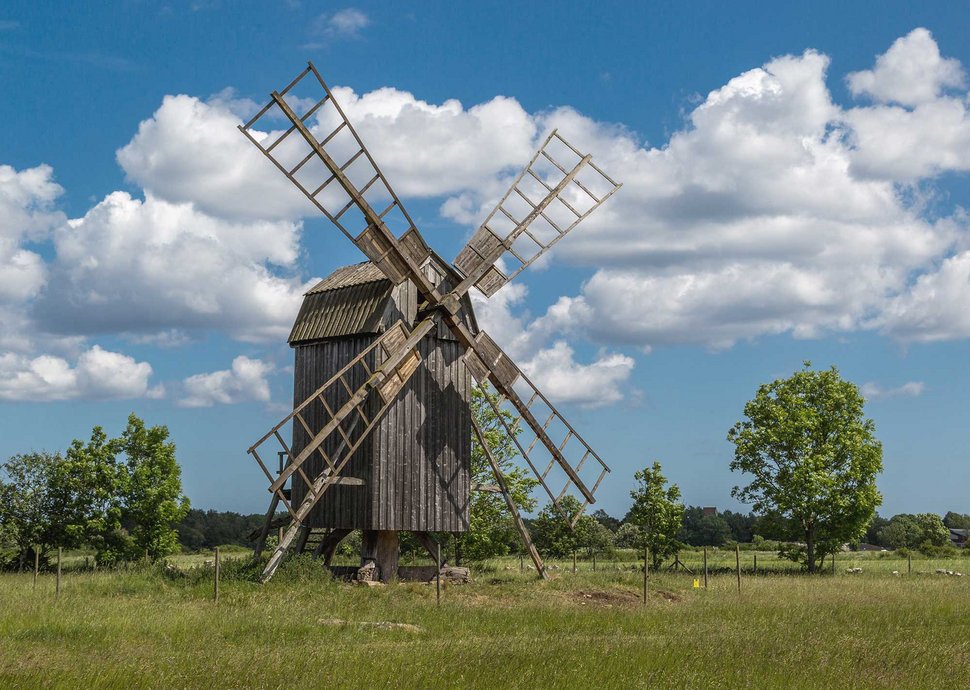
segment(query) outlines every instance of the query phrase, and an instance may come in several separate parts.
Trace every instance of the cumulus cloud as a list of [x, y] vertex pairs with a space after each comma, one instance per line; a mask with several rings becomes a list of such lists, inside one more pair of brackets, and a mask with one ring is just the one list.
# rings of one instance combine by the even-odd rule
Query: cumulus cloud
[[[537, 328], [551, 338], [558, 331], [604, 343], [649, 347], [660, 344], [697, 343], [716, 348], [729, 347], [739, 339], [786, 332], [800, 338], [876, 327], [903, 339], [962, 337], [961, 318], [947, 321], [953, 302], [937, 297], [934, 283], [950, 281], [951, 295], [958, 290], [961, 253], [944, 261], [943, 257], [967, 245], [967, 218], [960, 210], [932, 221], [926, 216], [924, 191], [899, 185], [898, 180], [920, 181], [941, 171], [968, 169], [970, 159], [964, 105], [950, 120], [919, 116], [908, 124], [907, 144], [868, 125], [865, 118], [891, 118], [896, 105], [843, 109], [833, 103], [826, 82], [829, 58], [810, 50], [799, 56], [784, 56], [739, 76], [709, 94], [689, 115], [689, 127], [674, 133], [663, 148], [643, 147], [630, 132], [590, 120], [568, 108], [538, 115], [540, 131], [556, 126], [625, 185], [616, 196], [556, 249], [560, 260], [597, 267], [578, 295], [561, 297], [540, 318], [511, 326], [528, 333]], [[945, 110], [953, 106], [948, 96], [920, 104], [920, 108]], [[482, 197], [473, 215], [480, 219], [495, 200]], [[913, 324], [927, 324], [927, 314], [936, 314], [935, 329], [928, 332]], [[935, 277], [939, 266], [952, 275]]]
[[867, 399], [871, 400], [883, 398], [908, 397], [918, 397], [925, 391], [925, 385], [923, 382], [911, 381], [896, 387], [886, 388], [875, 382], [868, 382], [862, 385], [860, 390], [863, 396]]
[[846, 78], [850, 91], [856, 96], [867, 95], [879, 102], [893, 102], [903, 105], [914, 106], [934, 100], [946, 89], [966, 86], [966, 76], [959, 60], [942, 58], [937, 44], [928, 29], [918, 27], [907, 35], [896, 40], [887, 52], [877, 57], [875, 67], [871, 70], [850, 73]]
[[79, 355], [73, 367], [65, 358], [49, 355], [42, 355], [32, 358], [10, 352], [0, 355], [0, 400], [13, 401], [56, 401], [78, 399], [119, 399], [141, 397], [162, 397], [165, 388], [160, 387], [148, 388], [153, 368], [146, 362], [137, 362], [131, 357], [95, 346]]
[[250, 401], [270, 401], [269, 385], [266, 376], [274, 369], [271, 364], [258, 359], [253, 359], [240, 355], [233, 360], [231, 369], [190, 376], [183, 381], [184, 396], [179, 400], [178, 405], [186, 407], [209, 407], [216, 404], [232, 404]]
[[297, 278], [276, 276], [272, 266], [292, 267], [299, 254], [299, 224], [282, 221], [239, 221], [219, 219], [200, 212], [190, 204], [172, 204], [148, 194], [143, 202], [124, 192], [113, 192], [86, 214], [58, 229], [53, 238], [56, 253], [51, 280], [34, 313], [49, 331], [88, 335], [119, 332], [157, 334], [160, 339], [174, 330], [221, 330], [241, 340], [283, 340], [298, 309], [305, 283]]
[[317, 22], [324, 34], [334, 37], [358, 38], [362, 30], [371, 24], [370, 18], [361, 10], [354, 8], [345, 8], [330, 14], [322, 15]]

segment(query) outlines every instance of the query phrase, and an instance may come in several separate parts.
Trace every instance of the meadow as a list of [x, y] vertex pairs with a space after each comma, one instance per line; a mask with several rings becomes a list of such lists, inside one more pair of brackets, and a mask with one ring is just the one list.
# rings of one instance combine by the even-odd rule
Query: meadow
[[[738, 593], [733, 550], [709, 551], [709, 587], [694, 588], [694, 576], [681, 572], [651, 572], [647, 603], [641, 601], [642, 575], [631, 552], [616, 562], [580, 560], [574, 574], [571, 559], [553, 562], [552, 579], [541, 582], [513, 556], [477, 566], [470, 584], [444, 586], [439, 607], [433, 585], [410, 582], [366, 589], [333, 580], [312, 561], [292, 560], [265, 586], [250, 581], [243, 556], [226, 557], [219, 603], [213, 602], [211, 557], [204, 554], [173, 559], [185, 575], [166, 574], [161, 564], [109, 571], [84, 570], [80, 554], [66, 559], [60, 597], [54, 597], [54, 575], [42, 572], [35, 589], [31, 573], [0, 574], [0, 683], [5, 687], [233, 688], [320, 687], [523, 687], [685, 687], [806, 687], [902, 688], [970, 686], [970, 577], [938, 575], [937, 567], [966, 573], [970, 559], [913, 559], [911, 576], [907, 560], [880, 553], [841, 554], [834, 573], [807, 577], [771, 553], [759, 553], [759, 575], [752, 574], [753, 552], [743, 552], [742, 586]], [[692, 569], [698, 562], [699, 552], [687, 552], [681, 558]], [[862, 574], [846, 574], [848, 567], [863, 567]]]

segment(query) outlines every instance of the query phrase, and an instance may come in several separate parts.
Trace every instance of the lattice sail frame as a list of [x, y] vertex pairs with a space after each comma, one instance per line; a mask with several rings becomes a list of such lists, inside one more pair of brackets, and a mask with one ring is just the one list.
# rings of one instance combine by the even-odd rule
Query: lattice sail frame
[[[573, 527], [594, 499], [596, 490], [610, 470], [604, 461], [567, 421], [539, 389], [484, 331], [477, 337], [484, 350], [494, 358], [490, 363], [492, 370], [502, 377], [501, 383], [514, 394], [510, 395], [499, 389], [498, 403], [489, 398], [489, 403], [507, 433], [549, 497], [557, 511]], [[581, 507], [571, 515], [561, 504], [562, 498], [570, 493], [570, 487], [575, 487], [581, 495]], [[478, 357], [470, 350], [465, 357], [466, 364], [480, 385], [487, 386], [488, 378], [480, 378], [484, 369], [476, 371]], [[543, 434], [559, 450], [560, 459], [553, 455], [542, 438]], [[501, 413], [503, 409], [512, 411], [511, 422]], [[553, 488], [563, 481], [563, 488], [556, 493]]]
[[[553, 129], [532, 159], [519, 174], [498, 204], [490, 213], [455, 259], [454, 264], [485, 296], [490, 296], [538, 259], [618, 190], [621, 186], [592, 162], [590, 154], [582, 154]], [[508, 274], [496, 265], [499, 260], [508, 268]]]
[[[350, 181], [363, 199], [374, 209], [378, 216], [399, 239], [401, 247], [419, 265], [429, 256], [430, 252], [414, 223], [334, 97], [331, 90], [311, 62], [308, 67], [280, 92], [274, 92], [269, 103], [239, 129], [307, 198], [397, 285], [408, 277], [408, 271], [374, 225], [369, 223], [352, 196], [341, 184], [337, 170]], [[273, 120], [281, 118], [292, 123], [286, 130], [264, 133], [257, 126], [264, 122], [272, 127]], [[306, 139], [309, 134], [319, 146], [314, 148]]]

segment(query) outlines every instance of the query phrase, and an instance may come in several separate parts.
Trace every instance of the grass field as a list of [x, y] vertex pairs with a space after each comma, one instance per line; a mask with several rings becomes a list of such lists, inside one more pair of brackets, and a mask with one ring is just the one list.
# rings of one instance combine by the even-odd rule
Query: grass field
[[[652, 572], [647, 605], [641, 601], [642, 574], [626, 563], [581, 562], [573, 575], [571, 560], [558, 562], [553, 579], [542, 583], [512, 559], [497, 560], [476, 571], [471, 584], [446, 586], [438, 608], [433, 586], [409, 583], [369, 589], [332, 581], [314, 565], [293, 561], [264, 587], [234, 576], [243, 561], [227, 563], [219, 605], [212, 602], [211, 574], [200, 564], [207, 556], [180, 557], [181, 567], [196, 566], [185, 579], [165, 577], [160, 567], [115, 571], [65, 571], [60, 599], [54, 600], [54, 576], [43, 573], [35, 591], [30, 573], [0, 575], [0, 683], [6, 687], [289, 687], [482, 687], [690, 687], [882, 687], [887, 688], [970, 687], [970, 577], [937, 576], [934, 569], [970, 570], [968, 560], [913, 561], [913, 575], [908, 577], [906, 560], [871, 554], [839, 557], [835, 575], [797, 576], [771, 554], [759, 554], [759, 570], [777, 564], [779, 573], [742, 576], [742, 593], [736, 590], [733, 552], [711, 552], [709, 589], [695, 589], [690, 574]], [[385, 622], [413, 624], [418, 629], [395, 629], [366, 624]], [[863, 566], [863, 574], [846, 575], [843, 568]], [[753, 554], [741, 552], [749, 569]], [[683, 559], [693, 568], [695, 553]]]

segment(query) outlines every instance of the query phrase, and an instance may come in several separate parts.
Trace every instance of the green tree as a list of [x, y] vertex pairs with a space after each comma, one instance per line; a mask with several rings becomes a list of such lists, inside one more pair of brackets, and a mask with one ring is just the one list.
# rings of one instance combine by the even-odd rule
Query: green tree
[[643, 531], [641, 527], [632, 523], [624, 522], [617, 530], [615, 536], [615, 543], [618, 548], [639, 549], [643, 549]]
[[[580, 548], [586, 549], [588, 553], [608, 548], [612, 541], [612, 534], [591, 516], [584, 514], [575, 519], [582, 507], [578, 499], [570, 495], [565, 495], [559, 502], [559, 510], [552, 504], [547, 505], [531, 523], [530, 527], [535, 544], [541, 553], [560, 558], [568, 556]], [[570, 527], [574, 520], [576, 525]]]
[[179, 551], [177, 526], [189, 512], [189, 501], [182, 493], [180, 468], [175, 455], [175, 444], [168, 441], [169, 432], [166, 426], [147, 427], [142, 419], [131, 413], [126, 427], [116, 446], [126, 457], [120, 487], [123, 500], [122, 519], [130, 534], [135, 555], [148, 554], [150, 558], [155, 559]]
[[636, 472], [634, 476], [639, 485], [630, 493], [634, 502], [624, 521], [641, 526], [655, 569], [659, 568], [665, 559], [677, 553], [683, 545], [676, 539], [681, 530], [684, 508], [679, 487], [673, 484], [668, 487], [659, 462], [654, 462], [652, 466]]
[[115, 560], [119, 548], [116, 542], [122, 537], [121, 520], [122, 510], [121, 487], [124, 481], [124, 469], [117, 464], [117, 441], [109, 439], [100, 426], [92, 428], [90, 441], [74, 440], [50, 478], [51, 508], [50, 531], [44, 542], [50, 545], [70, 548], [88, 544], [96, 549], [99, 562]]
[[702, 507], [692, 506], [685, 509], [683, 515], [683, 525], [678, 539], [693, 546], [719, 546], [724, 544], [727, 540], [732, 538], [731, 525], [719, 514], [705, 515]]
[[839, 549], [842, 543], [859, 540], [881, 501], [875, 480], [882, 467], [882, 446], [875, 437], [874, 423], [863, 416], [864, 399], [855, 385], [842, 379], [836, 367], [823, 371], [813, 371], [807, 361], [804, 368], [788, 378], [760, 386], [754, 398], [744, 406], [745, 419], [733, 425], [726, 438], [736, 446], [730, 469], [752, 475], [753, 479], [746, 487], [734, 487], [731, 495], [752, 505], [757, 514], [774, 512], [798, 525], [806, 546], [805, 562], [810, 572], [815, 572], [820, 558]]
[[61, 460], [60, 456], [44, 452], [14, 455], [2, 465], [2, 474], [7, 480], [0, 480], [0, 523], [4, 531], [4, 538], [16, 548], [15, 561], [21, 570], [28, 558], [32, 559], [34, 550], [39, 548], [42, 552], [51, 531], [52, 499], [50, 489], [51, 478]]
[[[456, 561], [460, 562], [464, 558], [478, 560], [507, 554], [512, 546], [520, 543], [521, 539], [502, 494], [490, 491], [473, 491], [470, 505], [469, 530], [455, 537]], [[477, 386], [472, 389], [471, 410], [509, 489], [511, 497], [520, 510], [528, 512], [535, 508], [535, 500], [530, 494], [538, 483], [528, 472], [512, 463], [517, 454], [514, 443], [505, 430], [491, 403], [498, 407], [497, 395]], [[496, 482], [493, 470], [474, 433], [472, 437], [471, 485], [494, 486]], [[508, 425], [513, 425], [513, 416], [508, 410], [499, 410]]]
[[867, 527], [863, 539], [864, 543], [882, 546], [887, 546], [881, 540], [880, 534], [883, 529], [889, 525], [890, 521], [882, 517], [876, 512]]
[[922, 514], [900, 514], [893, 516], [889, 522], [879, 533], [880, 543], [893, 549], [904, 548], [918, 549], [927, 546], [943, 546], [950, 543], [950, 534], [939, 515], [926, 513]]
[[957, 513], [953, 511], [948, 511], [944, 517], [943, 522], [946, 527], [950, 529], [970, 529], [970, 515]]

